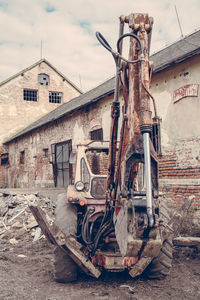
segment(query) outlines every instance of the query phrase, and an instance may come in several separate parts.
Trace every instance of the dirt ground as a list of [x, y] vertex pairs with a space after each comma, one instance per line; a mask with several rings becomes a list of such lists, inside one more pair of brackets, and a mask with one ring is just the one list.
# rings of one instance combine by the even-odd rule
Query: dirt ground
[[29, 233], [25, 233], [22, 229], [21, 236], [19, 231], [14, 245], [9, 242], [12, 236], [9, 232], [0, 238], [0, 299], [15, 299], [60, 300], [65, 299], [69, 300], [100, 299], [140, 299], [144, 300], [159, 299], [200, 299], [200, 258], [198, 253], [183, 253], [180, 251], [176, 251], [172, 269], [170, 276], [163, 280], [147, 280], [141, 277], [135, 279], [131, 279], [128, 274], [120, 273], [109, 273], [105, 274], [98, 280], [88, 277], [85, 275], [81, 275], [78, 281], [74, 283], [62, 284], [54, 282], [53, 275], [53, 247], [43, 238], [33, 243], [33, 238]]

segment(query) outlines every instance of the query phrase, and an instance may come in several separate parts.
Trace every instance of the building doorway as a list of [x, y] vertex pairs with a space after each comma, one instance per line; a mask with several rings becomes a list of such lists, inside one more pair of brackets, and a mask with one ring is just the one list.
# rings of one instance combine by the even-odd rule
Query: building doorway
[[71, 140], [59, 143], [53, 144], [51, 145], [52, 159], [53, 172], [54, 182], [55, 187], [67, 187], [70, 183], [71, 185], [71, 176], [72, 172], [70, 162], [69, 164], [69, 159], [72, 148], [72, 144]]

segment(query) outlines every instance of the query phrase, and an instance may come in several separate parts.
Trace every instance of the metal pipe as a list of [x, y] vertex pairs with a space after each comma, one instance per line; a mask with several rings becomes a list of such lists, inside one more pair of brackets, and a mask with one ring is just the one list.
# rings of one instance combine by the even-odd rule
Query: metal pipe
[[151, 162], [150, 155], [149, 136], [149, 132], [144, 132], [143, 135], [144, 151], [144, 155], [145, 173], [146, 191], [147, 210], [147, 213], [149, 221], [149, 226], [152, 227], [153, 227], [154, 223], [153, 214], [153, 207], [152, 202], [153, 204], [152, 197], [152, 192], [151, 173]]

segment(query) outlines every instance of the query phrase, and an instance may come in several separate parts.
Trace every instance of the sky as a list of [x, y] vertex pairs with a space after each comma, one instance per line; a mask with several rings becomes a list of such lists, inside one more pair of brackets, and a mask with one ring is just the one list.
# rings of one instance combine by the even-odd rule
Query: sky
[[112, 77], [115, 73], [115, 66], [114, 61], [110, 53], [103, 48], [96, 39], [95, 32], [99, 30], [115, 50], [119, 29], [119, 19], [120, 15], [128, 15], [131, 13], [147, 13], [154, 18], [153, 31], [151, 45], [151, 53], [156, 52], [181, 38], [181, 34], [176, 15], [175, 8], [175, 4], [177, 9], [184, 37], [200, 27], [200, 20], [199, 16], [200, 8], [200, 0], [194, 0], [121, 0], [12, 0], [0, 0], [0, 82], [33, 64], [43, 58], [45, 58], [71, 81], [85, 92]]

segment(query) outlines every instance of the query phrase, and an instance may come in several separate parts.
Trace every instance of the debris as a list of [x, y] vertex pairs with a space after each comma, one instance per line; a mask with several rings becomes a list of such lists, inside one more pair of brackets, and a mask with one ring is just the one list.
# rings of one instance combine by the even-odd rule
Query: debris
[[132, 287], [128, 285], [121, 285], [120, 288], [128, 288], [130, 293], [133, 294], [135, 293]]
[[38, 224], [36, 221], [36, 220], [31, 221], [33, 222], [28, 223], [27, 228], [28, 230], [33, 228], [39, 225]]
[[41, 230], [38, 225], [36, 221], [28, 207], [28, 206], [32, 204], [37, 204], [41, 206], [44, 211], [48, 213], [49, 218], [48, 220], [50, 224], [54, 222], [54, 214], [55, 204], [48, 198], [39, 194], [17, 194], [15, 191], [15, 194], [0, 193], [0, 237], [3, 238], [10, 237], [7, 239], [11, 238], [11, 242], [12, 244], [12, 239], [17, 237], [17, 239], [22, 238], [24, 234], [30, 234], [33, 238], [34, 242], [41, 238]]
[[21, 229], [23, 227], [23, 223], [22, 225], [19, 221], [16, 221], [12, 226], [13, 229]]
[[22, 254], [18, 254], [20, 255], [16, 255], [21, 258], [26, 258], [27, 256]]
[[27, 209], [25, 208], [22, 210], [14, 216], [8, 221], [8, 223], [12, 223], [13, 220], [18, 217], [23, 213], [25, 213], [23, 212]]
[[35, 232], [33, 242], [35, 242], [40, 239], [42, 232], [40, 227], [37, 227]]
[[186, 247], [195, 246], [199, 248], [200, 250], [200, 237], [176, 237], [173, 241], [173, 243], [175, 246]]
[[14, 245], [18, 244], [18, 241], [14, 238], [10, 239], [9, 242], [13, 245]]
[[3, 219], [2, 218], [2, 223], [5, 228], [5, 230], [8, 230], [7, 225], [6, 227], [5, 221], [7, 216], [8, 210], [7, 212]]

